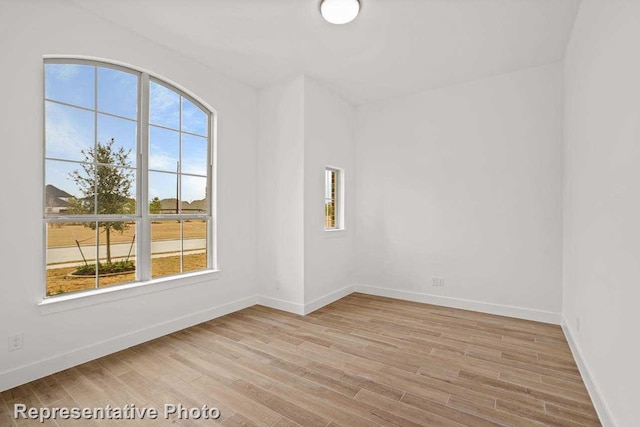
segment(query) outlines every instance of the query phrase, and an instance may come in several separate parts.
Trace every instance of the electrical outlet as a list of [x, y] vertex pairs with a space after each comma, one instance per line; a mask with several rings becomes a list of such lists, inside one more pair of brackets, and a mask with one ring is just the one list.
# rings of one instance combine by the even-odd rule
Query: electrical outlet
[[9, 351], [13, 351], [21, 349], [23, 346], [23, 336], [22, 332], [19, 332], [9, 336]]
[[445, 287], [445, 279], [443, 278], [439, 278], [439, 286], [443, 287], [444, 285]]
[[437, 277], [432, 277], [432, 286], [436, 287], [439, 286], [439, 278]]

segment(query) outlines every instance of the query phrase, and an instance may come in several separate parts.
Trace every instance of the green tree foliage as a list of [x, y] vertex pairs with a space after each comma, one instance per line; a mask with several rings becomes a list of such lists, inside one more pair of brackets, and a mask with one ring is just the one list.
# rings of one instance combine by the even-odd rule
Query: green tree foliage
[[335, 227], [335, 207], [333, 203], [329, 202], [325, 202], [325, 226], [328, 227]]
[[[105, 143], [98, 142], [95, 148], [83, 150], [84, 160], [82, 171], [76, 170], [70, 173], [70, 177], [77, 185], [83, 197], [74, 201], [72, 208], [73, 213], [78, 214], [118, 215], [135, 213], [135, 201], [131, 197], [131, 189], [133, 184], [134, 174], [133, 170], [121, 167], [130, 165], [127, 160], [132, 150], [126, 150], [122, 147], [114, 148], [115, 141], [113, 138]], [[111, 232], [114, 231], [122, 233], [129, 228], [129, 223], [121, 221], [105, 222], [97, 224], [105, 233], [107, 264], [111, 264]], [[96, 229], [96, 223], [87, 223], [87, 228]]]
[[154, 197], [150, 202], [149, 206], [149, 210], [150, 214], [160, 214], [162, 210], [162, 204], [159, 198], [158, 197]]

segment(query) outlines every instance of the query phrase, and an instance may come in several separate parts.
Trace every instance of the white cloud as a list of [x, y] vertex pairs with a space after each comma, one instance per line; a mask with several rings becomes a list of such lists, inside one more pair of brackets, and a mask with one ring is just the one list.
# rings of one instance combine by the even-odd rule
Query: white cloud
[[150, 110], [150, 121], [153, 123], [165, 125], [172, 123], [177, 124], [179, 121], [179, 100], [180, 98], [178, 94], [159, 84], [151, 83]]
[[149, 155], [149, 168], [152, 169], [171, 171], [176, 171], [176, 162], [175, 158], [163, 152], [156, 152]]
[[195, 200], [203, 200], [206, 196], [206, 179], [188, 176], [182, 176], [182, 192], [181, 197], [183, 201], [191, 202]]
[[81, 69], [81, 66], [76, 64], [51, 64], [47, 66], [47, 72], [48, 76], [55, 78], [61, 81], [69, 81], [76, 77], [79, 73]]
[[206, 113], [189, 101], [183, 98], [182, 119], [182, 124], [183, 130], [201, 135], [206, 135], [207, 131], [206, 127], [207, 123], [207, 118]]
[[[91, 140], [88, 139], [91, 135], [92, 122], [80, 125], [74, 121], [70, 114], [70, 107], [64, 107], [49, 103], [47, 103], [46, 114], [46, 134], [47, 156], [75, 160], [83, 160], [81, 150], [91, 147]], [[78, 111], [82, 115], [86, 115], [89, 119], [93, 114]]]

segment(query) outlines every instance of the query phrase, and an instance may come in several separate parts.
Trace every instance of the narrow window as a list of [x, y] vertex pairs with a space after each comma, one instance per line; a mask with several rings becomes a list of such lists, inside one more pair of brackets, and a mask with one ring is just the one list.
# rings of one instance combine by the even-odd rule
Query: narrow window
[[331, 167], [326, 167], [325, 172], [325, 229], [330, 230], [343, 229], [342, 218], [342, 191], [341, 187], [342, 175], [342, 170]]

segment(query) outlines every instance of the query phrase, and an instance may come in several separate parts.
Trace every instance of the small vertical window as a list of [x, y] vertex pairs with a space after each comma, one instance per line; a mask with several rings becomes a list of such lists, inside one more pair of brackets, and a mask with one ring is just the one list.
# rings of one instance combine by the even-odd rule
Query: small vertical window
[[342, 175], [342, 170], [328, 166], [325, 170], [325, 230], [335, 230], [343, 228], [342, 219], [342, 191], [341, 187]]

